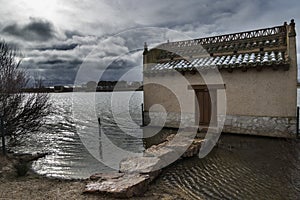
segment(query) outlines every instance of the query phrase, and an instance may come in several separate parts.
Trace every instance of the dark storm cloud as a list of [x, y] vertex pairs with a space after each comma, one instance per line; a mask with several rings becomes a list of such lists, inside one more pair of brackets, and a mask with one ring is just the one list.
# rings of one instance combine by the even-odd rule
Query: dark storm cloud
[[49, 70], [47, 69], [53, 70], [57, 70], [59, 74], [59, 70], [64, 69], [78, 69], [78, 68], [82, 63], [83, 61], [79, 59], [74, 58], [74, 59], [65, 60], [59, 59], [44, 59], [43, 61], [39, 61], [37, 62], [34, 60], [33, 59], [24, 61], [21, 63], [22, 67], [27, 69], [34, 70], [42, 69], [43, 70]]
[[59, 44], [51, 46], [46, 47], [42, 47], [38, 48], [37, 49], [41, 51], [51, 50], [55, 50], [62, 51], [72, 50], [78, 46], [78, 44], [73, 43], [71, 44]]
[[37, 62], [33, 60], [28, 60], [21, 63], [22, 67], [26, 69], [31, 75], [33, 75], [37, 73], [39, 77], [42, 77], [45, 81], [47, 86], [56, 85], [58, 85], [73, 84], [76, 76], [77, 71], [79, 67], [82, 62], [83, 61], [78, 59], [68, 60], [63, 60], [58, 59], [54, 60], [48, 60]]
[[45, 65], [55, 65], [55, 68], [58, 67], [59, 64], [63, 66], [65, 69], [66, 67], [69, 68], [66, 66], [74, 66], [70, 68], [75, 68], [79, 65], [82, 64], [82, 60], [75, 59], [73, 60], [69, 60], [53, 59], [55, 60], [50, 60], [42, 61], [37, 63], [38, 66]]
[[40, 19], [32, 18], [31, 18], [29, 23], [24, 25], [20, 25], [16, 23], [15, 23], [8, 25], [2, 29], [2, 33], [7, 34], [21, 38], [25, 40], [34, 41], [46, 41], [55, 37], [55, 31], [53, 25], [48, 21]]

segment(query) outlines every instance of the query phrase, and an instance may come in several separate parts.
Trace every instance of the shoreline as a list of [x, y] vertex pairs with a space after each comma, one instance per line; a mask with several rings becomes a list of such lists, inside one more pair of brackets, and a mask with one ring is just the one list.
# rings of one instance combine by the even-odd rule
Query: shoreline
[[[0, 199], [71, 199], [116, 199], [112, 197], [105, 194], [83, 194], [84, 189], [86, 185], [90, 180], [89, 178], [85, 179], [66, 179], [53, 177], [49, 177], [35, 173], [31, 169], [26, 176], [22, 177], [18, 177], [14, 174], [9, 177], [3, 177], [3, 168], [5, 168], [3, 160], [2, 161], [3, 157], [0, 153]], [[253, 145], [257, 148], [256, 142], [250, 142], [255, 138], [262, 138], [260, 137], [250, 137], [251, 141], [246, 143], [242, 142], [235, 143], [232, 145], [227, 144], [227, 141], [231, 138], [227, 138], [224, 142], [223, 139], [218, 141], [217, 149], [225, 149], [230, 152], [239, 150], [240, 151], [245, 151], [249, 149], [253, 148]], [[158, 183], [155, 181], [149, 185], [149, 190], [140, 197], [135, 197], [131, 199], [145, 199], [143, 200], [152, 199], [173, 199], [175, 194], [157, 192], [156, 188]], [[283, 142], [290, 141], [294, 142], [291, 140], [281, 139], [275, 138], [263, 138], [262, 141], [267, 139], [271, 141], [279, 140]], [[178, 165], [178, 162], [186, 162], [185, 159], [174, 162], [166, 168], [167, 173], [170, 166], [172, 170], [172, 166]], [[164, 169], [161, 175], [164, 176]], [[236, 135], [229, 134], [228, 135], [234, 136]], [[8, 162], [12, 162], [11, 160]]]
[[[115, 198], [111, 196], [106, 194], [102, 194], [98, 193], [92, 194], [83, 193], [86, 185], [90, 180], [90, 178], [82, 179], [66, 179], [54, 177], [49, 177], [35, 173], [30, 167], [26, 175], [18, 177], [14, 168], [13, 166], [18, 158], [5, 157], [0, 153], [0, 199], [14, 199], [18, 200], [25, 199], [65, 199], [88, 200], [100, 199], [109, 200], [114, 200]], [[151, 191], [147, 191], [143, 196], [130, 198], [131, 199], [137, 200], [141, 199], [146, 200], [161, 199], [162, 196], [154, 193]], [[153, 186], [151, 183], [150, 187]]]
[[25, 163], [31, 166], [30, 167], [27, 172], [24, 176], [18, 176], [15, 166], [20, 163], [20, 158], [15, 157], [11, 154], [5, 157], [0, 153], [0, 199], [46, 199], [44, 198], [53, 199], [97, 199], [100, 197], [103, 199], [110, 199], [101, 194], [101, 196], [87, 195], [82, 193], [86, 184], [88, 179], [68, 179], [49, 177], [35, 173], [31, 167], [32, 161]]
[[[40, 153], [32, 155], [30, 154], [17, 154], [9, 153], [6, 158], [0, 153], [0, 199], [21, 199], [26, 198], [37, 199], [46, 197], [50, 199], [114, 199], [117, 197], [136, 199], [161, 199], [161, 194], [156, 194], [150, 189], [155, 183], [154, 179], [162, 172], [162, 170], [150, 181], [145, 186], [145, 191], [142, 193], [135, 193], [139, 195], [128, 195], [127, 192], [131, 190], [131, 186], [124, 193], [123, 188], [120, 193], [115, 193], [108, 189], [96, 191], [87, 191], [87, 186], [92, 183], [105, 180], [100, 177], [96, 180], [91, 177], [84, 179], [66, 179], [46, 176], [38, 174], [32, 170], [31, 166], [33, 161], [35, 161], [49, 154], [47, 153]], [[191, 156], [198, 152], [200, 146], [193, 142], [188, 150], [179, 159]], [[158, 145], [153, 145], [152, 148], [148, 148], [148, 154], [154, 153], [155, 155], [159, 152], [159, 148], [169, 143], [166, 141]], [[22, 171], [24, 163], [28, 166], [30, 166], [24, 174], [20, 175], [16, 166], [22, 166]], [[170, 140], [175, 136], [171, 135]], [[132, 186], [134, 191], [136, 186]]]

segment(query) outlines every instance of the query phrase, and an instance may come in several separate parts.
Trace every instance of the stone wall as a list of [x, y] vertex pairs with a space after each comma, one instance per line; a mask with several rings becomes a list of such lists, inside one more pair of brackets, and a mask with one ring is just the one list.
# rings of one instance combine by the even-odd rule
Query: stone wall
[[[271, 117], [249, 116], [226, 115], [222, 132], [229, 133], [243, 134], [264, 136], [279, 137], [291, 138], [295, 138], [297, 134], [296, 131], [296, 117]], [[166, 123], [162, 126], [170, 128], [178, 128], [181, 119], [181, 128], [190, 127], [195, 126], [195, 117], [194, 113], [183, 113], [181, 116], [180, 113], [174, 112], [170, 112], [167, 114]], [[160, 126], [163, 122], [164, 117], [164, 113], [158, 112], [151, 112], [151, 126]], [[149, 112], [144, 112], [146, 125], [150, 123]], [[219, 122], [224, 120], [224, 116], [218, 116], [218, 120]]]
[[296, 117], [269, 117], [247, 116], [239, 116], [227, 115], [226, 118], [223, 129], [223, 132], [232, 133], [244, 134], [255, 135], [266, 136], [296, 138]]

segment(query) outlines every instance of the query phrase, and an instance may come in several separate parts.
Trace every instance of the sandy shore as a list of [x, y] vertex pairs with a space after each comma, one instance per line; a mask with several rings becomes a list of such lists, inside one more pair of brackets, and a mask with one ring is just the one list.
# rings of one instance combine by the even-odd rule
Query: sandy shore
[[[2, 179], [0, 183], [0, 199], [99, 199], [99, 196], [83, 195], [81, 193], [85, 185], [83, 181], [68, 181], [54, 180], [42, 177], [38, 177], [37, 175], [26, 175], [28, 176], [12, 179]], [[103, 196], [101, 196], [101, 199], [107, 199]]]
[[[101, 199], [116, 199], [102, 194], [97, 194], [93, 195], [89, 194], [84, 194], [82, 193], [87, 182], [87, 180], [68, 180], [54, 179], [45, 177], [38, 175], [31, 171], [30, 171], [24, 176], [18, 176], [14, 167], [18, 159], [13, 158], [9, 158], [3, 157], [0, 153], [0, 200], [20, 200], [18, 199], [27, 200], [40, 200], [45, 199], [50, 200], [55, 199], [59, 200], [64, 199], [72, 200], [74, 199], [78, 200]], [[153, 199], [171, 199], [169, 198], [162, 198], [162, 196], [157, 194], [153, 196], [152, 192], [148, 191], [144, 197], [137, 197], [132, 199], [152, 200]]]
[[87, 195], [81, 194], [87, 181], [81, 180], [66, 180], [52, 179], [45, 177], [40, 176], [30, 171], [24, 176], [18, 176], [14, 167], [18, 160], [14, 158], [6, 158], [0, 155], [0, 199], [37, 199], [101, 199], [110, 199], [101, 194], [101, 196]]

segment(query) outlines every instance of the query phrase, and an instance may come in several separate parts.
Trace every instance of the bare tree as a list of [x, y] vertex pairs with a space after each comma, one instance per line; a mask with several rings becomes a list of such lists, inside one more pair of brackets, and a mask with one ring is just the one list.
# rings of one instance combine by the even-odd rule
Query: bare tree
[[39, 129], [44, 123], [45, 117], [51, 113], [51, 105], [49, 99], [49, 95], [45, 93], [34, 93], [28, 94], [22, 92], [22, 89], [27, 86], [29, 79], [24, 69], [20, 69], [21, 60], [18, 60], [17, 51], [9, 46], [5, 41], [0, 41], [0, 117], [2, 126], [1, 125], [2, 138], [3, 152], [5, 155], [5, 140], [6, 138], [9, 145], [15, 145], [20, 143], [28, 133], [30, 134], [39, 130]]
[[40, 88], [38, 89], [45, 88], [44, 81], [44, 80], [38, 73], [34, 73], [34, 88]]

